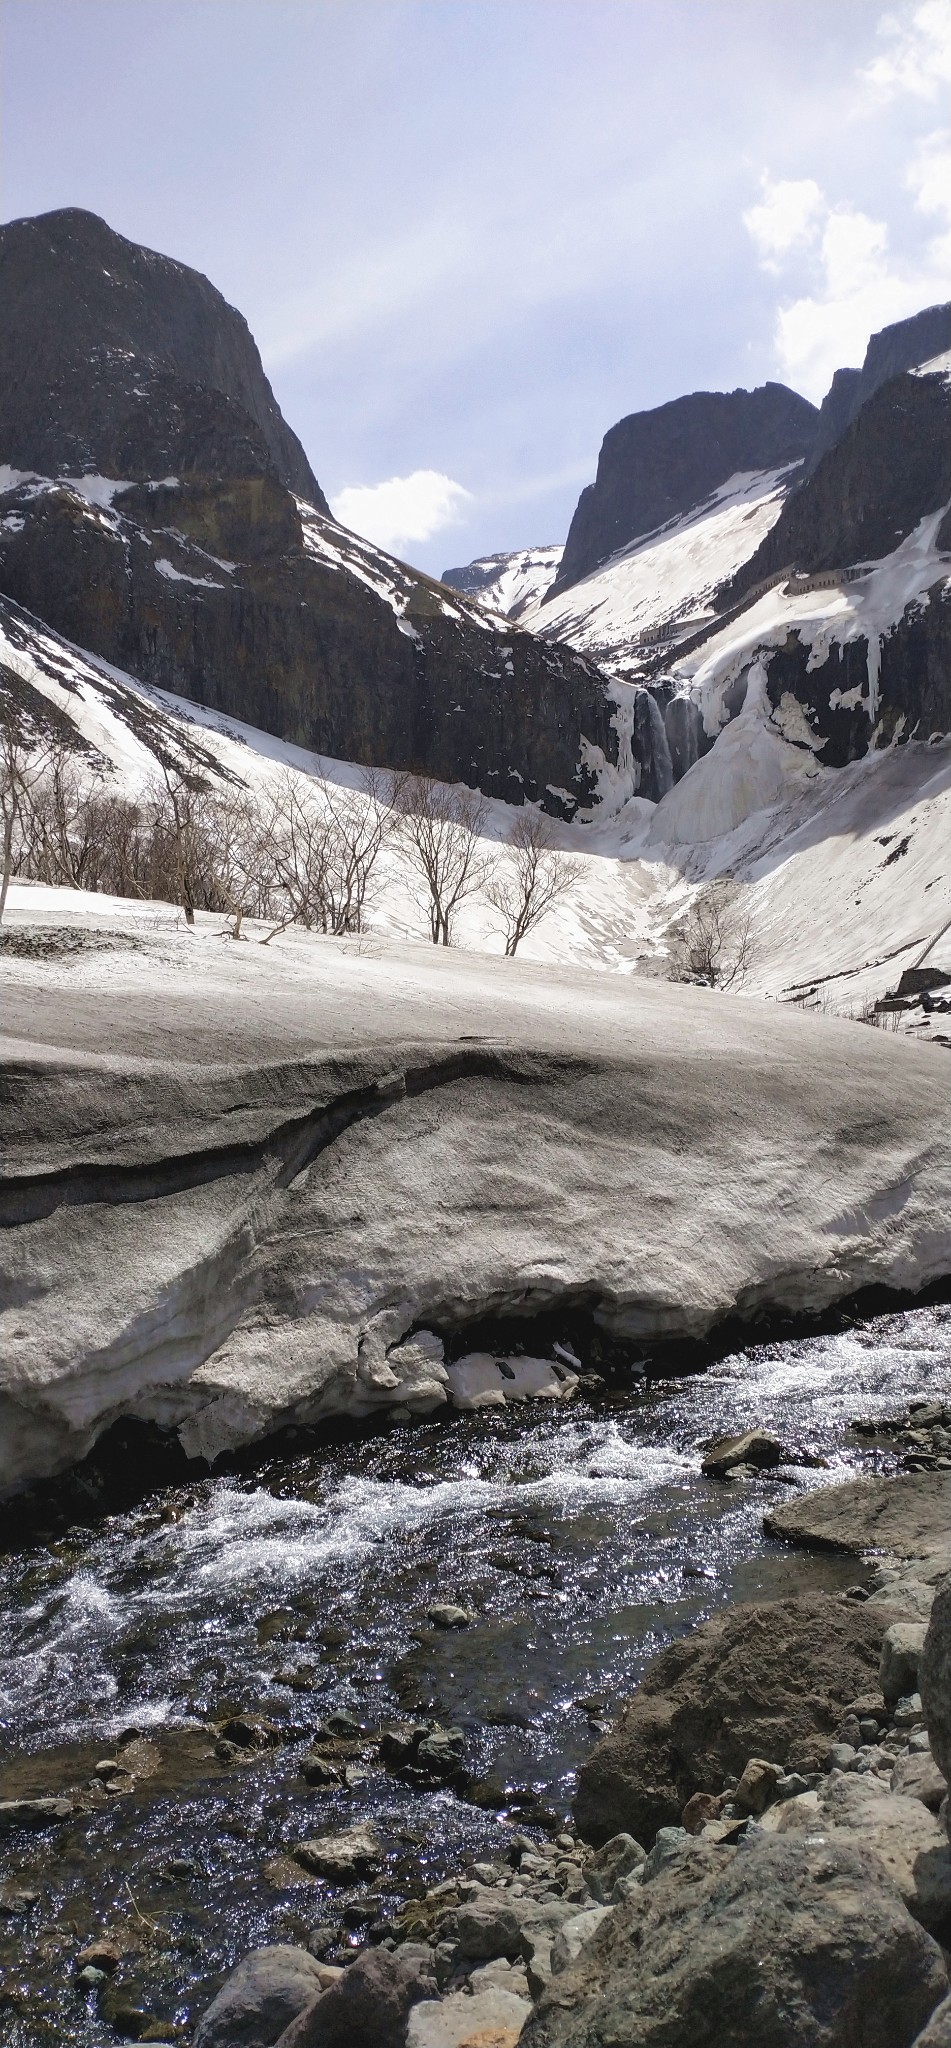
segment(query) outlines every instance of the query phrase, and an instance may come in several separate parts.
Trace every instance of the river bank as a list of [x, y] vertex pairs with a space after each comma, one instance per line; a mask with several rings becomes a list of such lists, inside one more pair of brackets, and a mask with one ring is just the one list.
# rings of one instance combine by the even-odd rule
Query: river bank
[[[807, 1501], [848, 1473], [897, 1468], [915, 1450], [886, 1427], [909, 1398], [951, 1400], [951, 1318], [938, 1302], [836, 1331], [736, 1352], [699, 1375], [633, 1390], [610, 1402], [586, 1397], [406, 1425], [220, 1479], [166, 1489], [111, 1519], [98, 1517], [5, 1564], [4, 1746], [0, 1798], [67, 1798], [73, 1807], [60, 1821], [7, 1834], [0, 1949], [6, 2003], [0, 2012], [3, 2048], [74, 2043], [106, 2048], [138, 2026], [186, 2039], [228, 1968], [261, 1943], [305, 1949], [319, 1926], [332, 1930], [323, 1966], [341, 1967], [372, 1930], [374, 1947], [413, 1899], [480, 1862], [506, 1864], [516, 1834], [547, 1855], [570, 1822], [578, 1775], [655, 1654], [734, 1602], [781, 1601], [809, 1590], [830, 1597], [868, 1579], [860, 1559], [797, 1551], [763, 1532], [763, 1517], [786, 1500]], [[719, 1482], [701, 1472], [707, 1440], [756, 1423], [828, 1464], [780, 1467]], [[384, 1846], [380, 1870], [343, 1882], [306, 1870], [292, 1852], [302, 1841], [369, 1826]], [[382, 1754], [384, 1732], [407, 1721], [451, 1734], [440, 1762]], [[121, 1960], [102, 1984], [82, 1985], [76, 1959], [99, 1938], [119, 1944]], [[466, 1625], [443, 1627], [430, 1614], [444, 1605], [464, 1610]], [[322, 1784], [302, 1769], [314, 1754], [328, 1768]], [[327, 1728], [334, 1714], [349, 1715], [361, 1733]]]

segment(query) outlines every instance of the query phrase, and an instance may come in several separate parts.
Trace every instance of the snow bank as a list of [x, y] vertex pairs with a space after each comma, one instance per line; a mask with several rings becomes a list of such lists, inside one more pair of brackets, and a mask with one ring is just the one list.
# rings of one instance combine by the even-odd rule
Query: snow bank
[[[601, 1329], [635, 1348], [659, 1336], [701, 1335], [730, 1313], [817, 1308], [869, 1283], [915, 1288], [951, 1268], [951, 1108], [943, 1056], [874, 1031], [685, 988], [372, 940], [225, 944], [209, 922], [189, 935], [141, 923], [137, 949], [87, 951], [58, 960], [6, 957], [2, 1078], [5, 1229], [0, 1235], [0, 1454], [6, 1491], [79, 1458], [115, 1418], [134, 1415], [179, 1431], [188, 1448], [208, 1457], [287, 1422], [433, 1408], [446, 1391], [432, 1339], [497, 1314], [526, 1317], [586, 1303]], [[516, 1380], [559, 1376], [553, 1362], [511, 1359]]]

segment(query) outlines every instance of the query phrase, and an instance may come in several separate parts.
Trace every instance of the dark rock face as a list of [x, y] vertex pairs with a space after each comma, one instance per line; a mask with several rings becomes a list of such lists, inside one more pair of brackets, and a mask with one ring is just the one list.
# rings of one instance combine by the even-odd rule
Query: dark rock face
[[[336, 527], [300, 445], [280, 415], [246, 322], [199, 273], [125, 240], [92, 214], [68, 209], [0, 229], [0, 461], [35, 478], [1, 499], [0, 591], [81, 646], [135, 675], [317, 751], [469, 783], [516, 802], [540, 797], [556, 810], [592, 796], [592, 777], [579, 764], [583, 737], [614, 757], [609, 705], [596, 669], [571, 650], [492, 628], [471, 605]], [[107, 494], [71, 489], [57, 480], [93, 475], [124, 481], [111, 507]]]
[[903, 321], [894, 323], [871, 336], [853, 405], [853, 416], [880, 385], [915, 366], [921, 365], [951, 348], [951, 301], [925, 309]]
[[580, 1833], [598, 1846], [623, 1828], [640, 1840], [651, 1841], [658, 1827], [677, 1824], [686, 1801], [698, 1790], [720, 1792], [726, 1774], [739, 1775], [752, 1755], [799, 1769], [817, 1769], [848, 1703], [876, 1685], [882, 1636], [891, 1614], [816, 1595], [726, 1609], [654, 1658], [614, 1729], [599, 1743], [580, 1772], [574, 1810]]
[[574, 584], [627, 543], [700, 504], [735, 472], [775, 468], [801, 460], [811, 448], [818, 415], [811, 403], [782, 385], [769, 383], [750, 392], [695, 393], [622, 420], [607, 432], [600, 452], [596, 482], [583, 491], [571, 524], [560, 569], [549, 596]]
[[815, 739], [814, 754], [826, 766], [840, 767], [865, 755], [871, 747], [911, 740], [927, 741], [951, 733], [951, 596], [943, 579], [930, 591], [927, 606], [912, 605], [871, 653], [872, 668], [878, 670], [875, 700], [869, 689], [870, 650], [866, 638], [832, 645], [822, 665], [810, 668], [810, 649], [792, 632], [786, 646], [768, 656], [767, 693], [777, 723], [783, 728], [783, 698], [794, 697]]
[[814, 442], [807, 465], [809, 474], [816, 468], [820, 459], [841, 437], [846, 430], [857, 407], [857, 393], [862, 381], [862, 372], [854, 368], [842, 368], [835, 371], [831, 386], [821, 404]]
[[271, 476], [327, 512], [328, 508], [302, 448], [279, 411], [246, 321], [200, 273], [124, 239], [94, 214], [69, 208], [0, 227], [0, 460], [45, 475], [96, 473], [131, 479], [198, 473], [223, 477]]
[[909, 1915], [875, 1854], [831, 1839], [803, 1843], [755, 1837], [732, 1852], [697, 1841], [603, 1924], [570, 1969], [554, 1977], [519, 2039], [525, 2048], [670, 2048], [691, 2042], [721, 2048], [907, 2048], [946, 1993], [947, 1973], [940, 1947]]
[[67, 486], [23, 487], [0, 498], [0, 590], [62, 634], [131, 674], [321, 753], [470, 783], [513, 802], [542, 797], [554, 810], [564, 806], [548, 786], [588, 802], [594, 783], [578, 762], [582, 736], [615, 757], [610, 704], [596, 669], [572, 649], [516, 631], [496, 632], [441, 586], [394, 563], [315, 514], [303, 521], [292, 496], [270, 477], [204, 480], [120, 493], [114, 511], [91, 506]]
[[822, 458], [816, 470], [787, 500], [774, 527], [738, 574], [717, 593], [716, 610], [725, 610], [753, 586], [791, 563], [808, 574], [877, 559], [893, 551], [925, 515], [936, 511], [951, 499], [951, 388], [943, 377], [902, 375], [879, 387], [850, 424], [840, 441]]
[[807, 466], [811, 474], [827, 451], [834, 445], [880, 385], [951, 348], [951, 303], [925, 309], [906, 320], [888, 326], [870, 337], [862, 369], [846, 368], [837, 370], [820, 410], [815, 440]]

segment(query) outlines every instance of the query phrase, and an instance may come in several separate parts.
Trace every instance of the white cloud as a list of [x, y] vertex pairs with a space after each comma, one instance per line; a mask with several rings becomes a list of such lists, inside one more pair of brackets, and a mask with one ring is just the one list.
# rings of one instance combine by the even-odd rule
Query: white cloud
[[405, 477], [394, 477], [373, 486], [346, 486], [331, 502], [334, 516], [340, 523], [383, 547], [397, 552], [408, 543], [427, 541], [442, 530], [459, 523], [473, 494], [444, 474], [433, 470], [418, 470]]
[[876, 99], [887, 102], [903, 94], [926, 100], [936, 100], [951, 83], [951, 0], [923, 0], [921, 4], [901, 14], [886, 14], [879, 25], [879, 33], [888, 47], [860, 73], [860, 78]]
[[813, 179], [772, 181], [766, 173], [761, 180], [763, 196], [760, 204], [743, 213], [743, 223], [753, 240], [764, 269], [777, 272], [781, 266], [778, 259], [786, 257], [793, 249], [808, 244], [814, 237], [816, 226], [827, 206], [821, 189]]

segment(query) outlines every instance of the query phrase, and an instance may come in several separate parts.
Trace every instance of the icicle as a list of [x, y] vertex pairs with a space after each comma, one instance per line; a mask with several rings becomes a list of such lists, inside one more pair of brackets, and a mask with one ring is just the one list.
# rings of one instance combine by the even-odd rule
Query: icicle
[[880, 702], [881, 636], [871, 628], [868, 633], [867, 652], [868, 696], [867, 705], [869, 719], [873, 730], [877, 724]]

